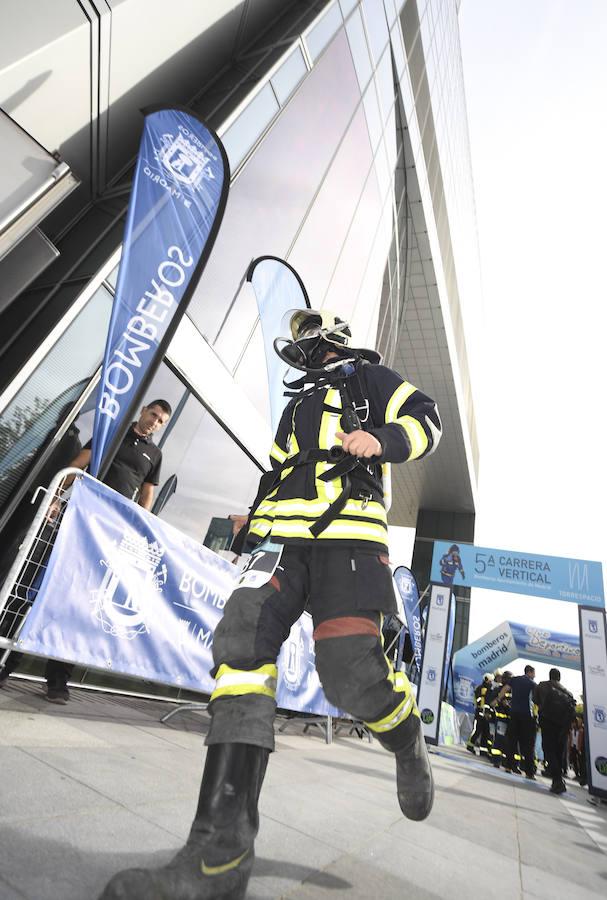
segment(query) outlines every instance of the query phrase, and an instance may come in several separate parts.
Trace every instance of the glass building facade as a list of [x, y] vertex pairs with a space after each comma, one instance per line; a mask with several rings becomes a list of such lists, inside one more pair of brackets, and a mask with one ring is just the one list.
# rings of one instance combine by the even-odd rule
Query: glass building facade
[[[196, 87], [190, 59], [183, 100], [220, 133], [231, 163], [232, 181], [225, 215], [211, 258], [147, 397], [166, 397], [177, 411], [161, 439], [164, 460], [161, 487], [169, 497], [159, 514], [202, 542], [213, 519], [247, 511], [271, 443], [269, 397], [262, 337], [254, 296], [243, 278], [252, 259], [267, 253], [285, 258], [300, 273], [314, 307], [328, 307], [350, 321], [355, 345], [379, 348], [385, 361], [438, 401], [446, 436], [432, 459], [395, 469], [391, 523], [414, 527], [425, 509], [455, 513], [464, 530], [452, 539], [472, 539], [479, 455], [473, 397], [476, 336], [482, 310], [473, 193], [455, 0], [334, 0], [314, 3], [246, 4], [240, 24], [221, 19], [223, 29], [250, 28], [248, 39]], [[62, 256], [5, 311], [4, 325], [14, 331], [4, 350], [10, 372], [0, 397], [0, 528], [8, 529], [66, 429], [75, 420], [83, 444], [90, 436], [95, 393], [116, 275], [133, 162], [102, 180], [96, 196], [54, 234]], [[416, 554], [424, 558], [422, 542], [433, 537], [421, 529]], [[126, 0], [121, 16], [136, 5]]]

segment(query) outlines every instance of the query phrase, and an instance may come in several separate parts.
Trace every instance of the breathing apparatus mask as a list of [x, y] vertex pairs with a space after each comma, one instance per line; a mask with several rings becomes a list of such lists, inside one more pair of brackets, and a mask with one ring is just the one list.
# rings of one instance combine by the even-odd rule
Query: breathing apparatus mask
[[[319, 374], [328, 372], [343, 365], [347, 360], [355, 361], [357, 357], [356, 353], [349, 353], [347, 348], [351, 333], [348, 323], [326, 310], [319, 311], [307, 309], [289, 310], [283, 318], [283, 328], [290, 331], [291, 338], [281, 337], [275, 339], [273, 343], [275, 351], [280, 358], [291, 367], [310, 374]], [[326, 359], [328, 353], [336, 354], [337, 358]]]

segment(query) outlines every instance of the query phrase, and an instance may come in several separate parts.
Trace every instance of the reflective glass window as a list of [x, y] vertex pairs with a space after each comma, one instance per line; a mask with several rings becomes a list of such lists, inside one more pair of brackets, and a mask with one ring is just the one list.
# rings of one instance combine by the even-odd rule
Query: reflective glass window
[[387, 19], [390, 26], [392, 26], [397, 14], [395, 0], [384, 0], [384, 6]]
[[345, 237], [353, 217], [366, 175], [372, 163], [372, 156], [364, 113], [361, 105], [356, 113], [304, 224], [289, 258], [303, 279], [313, 306], [322, 303]]
[[338, 3], [334, 2], [320, 19], [305, 36], [305, 41], [311, 56], [313, 60], [316, 60], [335, 34], [342, 24], [342, 16]]
[[378, 178], [382, 200], [383, 201], [390, 186], [392, 174], [391, 170], [389, 169], [384, 142], [382, 140], [379, 145], [375, 159], [375, 166]]
[[363, 91], [368, 83], [372, 73], [372, 66], [361, 16], [360, 12], [358, 9], [352, 16], [346, 24], [346, 30], [357, 77], [361, 91]]
[[91, 377], [102, 361], [111, 308], [112, 297], [104, 287], [100, 287], [50, 350], [36, 369], [0, 415], [0, 506], [4, 505], [39, 452], [48, 442], [66, 416], [73, 403], [80, 397]]
[[404, 70], [406, 63], [401, 31], [399, 22], [396, 22], [391, 31], [391, 45], [397, 72], [400, 78]]
[[308, 70], [301, 48], [297, 47], [288, 57], [271, 79], [271, 83], [280, 104], [284, 105], [295, 89], [305, 76]]
[[245, 281], [242, 285], [226, 318], [214, 346], [214, 350], [228, 369], [233, 372], [258, 320], [258, 308], [254, 292], [250, 283]]
[[377, 95], [374, 81], [371, 81], [364, 95], [363, 100], [364, 107], [372, 148], [374, 153], [382, 134], [383, 128]]
[[371, 168], [350, 229], [348, 233], [326, 297], [326, 304], [329, 308], [338, 310], [345, 318], [349, 318], [354, 309], [373, 243], [373, 239], [378, 226], [381, 212], [381, 205], [378, 184], [374, 169]]
[[246, 514], [255, 495], [260, 475], [259, 469], [194, 396], [190, 395], [162, 446], [163, 457], [161, 483], [157, 496], [164, 490], [164, 496], [169, 495], [159, 516], [203, 544], [214, 519], [225, 519], [231, 514]]
[[339, 4], [344, 18], [345, 19], [354, 8], [357, 4], [358, 0], [339, 0]]
[[235, 373], [235, 380], [263, 417], [269, 422], [271, 421], [269, 390], [264, 342], [260, 323], [258, 323], [249, 342], [246, 347]]
[[360, 100], [360, 92], [345, 33], [341, 29], [322, 56], [301, 83], [232, 184], [223, 220], [214, 247], [188, 309], [189, 316], [206, 339], [213, 344], [252, 259], [270, 252], [285, 257], [315, 196]]
[[378, 90], [380, 105], [382, 112], [382, 121], [385, 123], [388, 116], [394, 105], [394, 101], [395, 89], [394, 85], [391, 53], [389, 48], [387, 48], [376, 70], [375, 78]]
[[362, 0], [362, 8], [372, 56], [376, 64], [380, 59], [387, 44], [389, 36], [383, 3], [383, 0]]
[[117, 282], [119, 266], [116, 266], [109, 274], [105, 279], [108, 284], [112, 286], [115, 290]]
[[251, 101], [225, 133], [222, 138], [230, 163], [231, 171], [235, 170], [255, 143], [279, 109], [278, 101], [270, 84], [266, 84]]

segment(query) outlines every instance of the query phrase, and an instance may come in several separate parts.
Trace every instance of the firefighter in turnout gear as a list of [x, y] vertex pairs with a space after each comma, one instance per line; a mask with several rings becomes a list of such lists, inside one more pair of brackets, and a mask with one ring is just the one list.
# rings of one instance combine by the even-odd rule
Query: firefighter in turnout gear
[[493, 738], [490, 755], [493, 764], [497, 769], [506, 762], [506, 752], [507, 748], [506, 735], [511, 713], [511, 693], [509, 689], [502, 694], [502, 689], [509, 686], [513, 674], [509, 671], [505, 671], [501, 676], [499, 688], [496, 694], [492, 697], [491, 704], [494, 710], [494, 727]]
[[264, 475], [248, 521], [241, 533], [246, 548], [253, 551], [213, 637], [215, 687], [208, 706], [212, 717], [198, 809], [187, 844], [169, 865], [157, 870], [129, 870], [112, 878], [101, 900], [195, 900], [244, 898], [254, 856], [253, 844], [258, 828], [257, 802], [269, 754], [274, 748], [273, 720], [276, 708], [277, 657], [292, 625], [308, 607], [313, 618], [317, 670], [328, 701], [366, 724], [385, 748], [395, 754], [398, 799], [404, 815], [417, 821], [429, 816], [435, 789], [416, 704], [406, 674], [395, 671], [383, 653], [381, 634], [382, 615], [395, 612], [395, 599], [388, 557], [386, 512], [390, 464], [422, 459], [436, 449], [442, 428], [435, 402], [382, 364], [374, 351], [349, 349], [350, 331], [345, 322], [325, 311], [297, 310], [290, 317], [290, 335], [273, 343], [281, 359], [304, 374], [288, 386], [290, 399], [282, 416], [271, 452], [272, 470]]
[[493, 679], [493, 675], [488, 673], [483, 678], [483, 682], [475, 688], [475, 716], [474, 727], [467, 744], [467, 749], [471, 752], [479, 754], [481, 750], [487, 753], [487, 741], [489, 734], [489, 717], [487, 714], [487, 695], [492, 685]]

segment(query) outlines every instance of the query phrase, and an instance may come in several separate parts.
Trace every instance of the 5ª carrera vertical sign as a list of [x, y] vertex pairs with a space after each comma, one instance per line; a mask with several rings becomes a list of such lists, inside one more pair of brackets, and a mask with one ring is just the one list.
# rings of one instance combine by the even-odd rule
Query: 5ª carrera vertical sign
[[177, 327], [207, 261], [223, 216], [230, 179], [229, 166], [224, 148], [214, 133], [190, 111], [172, 108], [151, 111], [146, 115], [129, 205], [117, 284], [104, 358], [93, 432], [91, 474], [104, 476], [103, 470], [111, 459], [134, 412]]
[[434, 545], [431, 574], [432, 580], [448, 585], [462, 585], [517, 593], [599, 607], [605, 607], [604, 599], [602, 565], [598, 562], [541, 555], [537, 554], [436, 541]]

